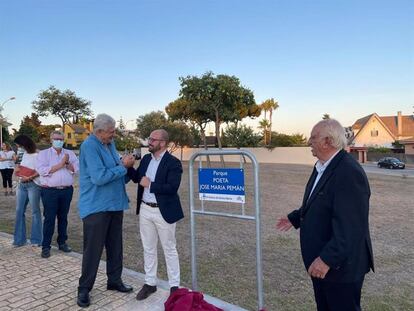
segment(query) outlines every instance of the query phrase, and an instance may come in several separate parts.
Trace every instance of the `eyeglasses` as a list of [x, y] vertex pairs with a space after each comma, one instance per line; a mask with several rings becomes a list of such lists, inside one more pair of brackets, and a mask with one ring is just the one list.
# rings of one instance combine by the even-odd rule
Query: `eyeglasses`
[[163, 139], [158, 139], [150, 137], [148, 139], [149, 142], [160, 141], [166, 141]]

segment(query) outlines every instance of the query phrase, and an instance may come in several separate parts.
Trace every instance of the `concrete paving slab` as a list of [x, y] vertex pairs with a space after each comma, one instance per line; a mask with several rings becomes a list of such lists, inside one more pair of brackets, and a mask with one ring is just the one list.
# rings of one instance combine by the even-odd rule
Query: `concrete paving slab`
[[[0, 309], [5, 311], [12, 310], [84, 310], [76, 305], [78, 279], [80, 275], [82, 255], [77, 253], [64, 253], [52, 247], [51, 257], [46, 259], [40, 257], [41, 248], [30, 244], [20, 247], [12, 247], [12, 236], [0, 232]], [[128, 311], [132, 310], [145, 311], [164, 311], [164, 303], [170, 294], [167, 281], [159, 281], [156, 292], [144, 301], [136, 301], [135, 296], [144, 283], [144, 274], [124, 268], [122, 281], [134, 287], [134, 292], [127, 294], [106, 290], [106, 281], [105, 262], [101, 261], [94, 288], [91, 292], [91, 306], [85, 310], [113, 310]], [[245, 309], [232, 305], [210, 296], [205, 295], [206, 300], [227, 311], [245, 311]]]

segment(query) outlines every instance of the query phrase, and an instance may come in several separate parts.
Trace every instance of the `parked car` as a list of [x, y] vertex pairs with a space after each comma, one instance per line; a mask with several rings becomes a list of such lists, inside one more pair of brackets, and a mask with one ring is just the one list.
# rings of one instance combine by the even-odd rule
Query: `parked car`
[[404, 169], [405, 167], [405, 163], [396, 158], [390, 157], [387, 157], [380, 159], [377, 164], [379, 168], [383, 168], [381, 167], [392, 169]]

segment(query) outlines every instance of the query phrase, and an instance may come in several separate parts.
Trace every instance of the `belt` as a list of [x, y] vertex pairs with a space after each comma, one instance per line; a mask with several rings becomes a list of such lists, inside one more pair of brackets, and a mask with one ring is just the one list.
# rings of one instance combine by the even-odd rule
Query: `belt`
[[160, 206], [156, 203], [154, 203], [142, 201], [143, 203], [150, 207], [154, 208], [158, 208]]
[[57, 190], [62, 190], [67, 189], [73, 187], [71, 186], [61, 186], [53, 187], [41, 186], [46, 189]]

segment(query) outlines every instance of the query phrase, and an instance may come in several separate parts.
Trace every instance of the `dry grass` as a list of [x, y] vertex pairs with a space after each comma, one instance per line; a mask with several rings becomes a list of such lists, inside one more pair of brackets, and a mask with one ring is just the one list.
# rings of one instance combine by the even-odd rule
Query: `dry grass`
[[[372, 193], [370, 219], [376, 269], [376, 274], [368, 273], [364, 287], [362, 302], [364, 310], [414, 310], [414, 234], [413, 199], [414, 179], [377, 175], [369, 175]], [[262, 214], [262, 237], [265, 307], [269, 310], [310, 310], [315, 309], [311, 284], [304, 269], [301, 259], [297, 232], [280, 233], [275, 230], [275, 219], [297, 207], [301, 201], [306, 182], [312, 167], [300, 165], [262, 164], [260, 168]], [[255, 274], [255, 231], [254, 222], [207, 216], [196, 216], [196, 222], [198, 249], [199, 285], [202, 291], [250, 310], [255, 310], [257, 305]], [[136, 185], [131, 183], [127, 185], [132, 207], [126, 212], [124, 218], [124, 265], [138, 271], [143, 271], [142, 247], [138, 235], [138, 221], [135, 213]], [[191, 287], [190, 229], [188, 195], [188, 170], [185, 162], [185, 171], [180, 192], [186, 216], [177, 226], [177, 239], [182, 271], [182, 285]], [[82, 236], [82, 224], [77, 214], [76, 205], [77, 191], [70, 214], [69, 229], [69, 243], [77, 251], [81, 252]], [[12, 233], [14, 218], [14, 200], [3, 196], [0, 200], [0, 230]], [[252, 198], [251, 167], [246, 165], [247, 202], [246, 209], [249, 214], [253, 214]], [[222, 205], [209, 202], [205, 208], [225, 210], [240, 210], [233, 205]], [[159, 278], [166, 279], [165, 265], [160, 248], [159, 265]]]

